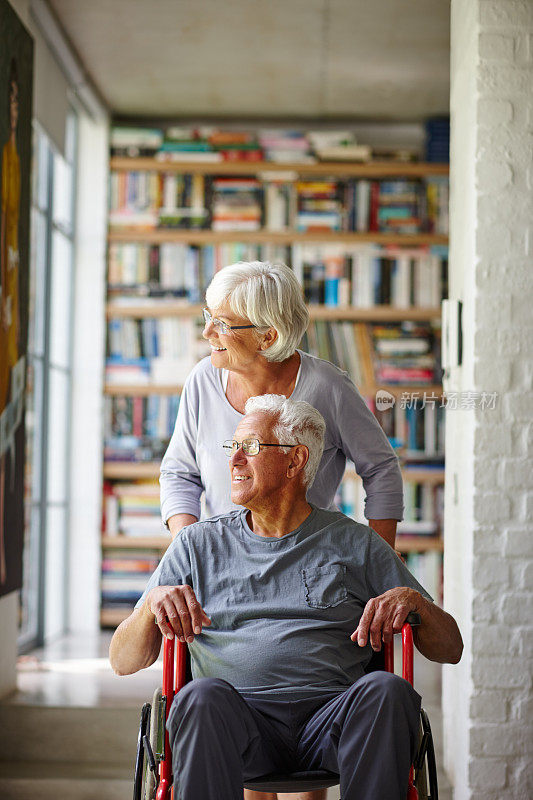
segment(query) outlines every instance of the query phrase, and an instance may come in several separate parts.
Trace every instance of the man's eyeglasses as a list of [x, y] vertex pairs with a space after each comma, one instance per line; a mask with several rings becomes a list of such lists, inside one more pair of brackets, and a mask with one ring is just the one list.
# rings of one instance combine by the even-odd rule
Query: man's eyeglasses
[[228, 458], [230, 457], [242, 447], [243, 452], [247, 455], [252, 456], [259, 454], [261, 447], [269, 446], [272, 447], [292, 447], [296, 445], [292, 444], [263, 443], [256, 439], [246, 439], [241, 442], [233, 440], [226, 440], [222, 446]]
[[211, 323], [217, 332], [223, 334], [229, 334], [233, 330], [256, 328], [257, 326], [251, 324], [249, 325], [242, 325], [232, 326], [217, 318], [212, 317], [211, 313], [205, 307], [202, 311], [204, 316], [205, 326]]

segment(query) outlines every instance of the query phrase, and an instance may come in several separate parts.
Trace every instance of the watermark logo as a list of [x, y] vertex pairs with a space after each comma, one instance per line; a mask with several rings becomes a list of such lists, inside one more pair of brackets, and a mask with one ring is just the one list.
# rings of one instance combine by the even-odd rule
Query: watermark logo
[[381, 389], [376, 392], [375, 403], [377, 411], [384, 411], [392, 409], [394, 407], [396, 400], [394, 396], [385, 390]]
[[418, 391], [402, 391], [397, 401], [394, 395], [383, 389], [379, 389], [375, 396], [375, 404], [378, 411], [392, 410], [397, 402], [400, 409], [410, 409], [443, 408], [447, 410], [473, 410], [488, 411], [495, 410], [498, 404], [499, 396], [497, 392], [475, 391], [452, 392]]

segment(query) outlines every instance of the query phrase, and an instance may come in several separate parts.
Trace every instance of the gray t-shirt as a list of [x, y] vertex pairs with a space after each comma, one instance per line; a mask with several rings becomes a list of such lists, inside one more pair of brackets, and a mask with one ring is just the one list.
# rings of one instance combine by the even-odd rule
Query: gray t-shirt
[[176, 536], [150, 580], [138, 606], [142, 603], [147, 592], [155, 586], [187, 584], [192, 586], [200, 603], [212, 621], [190, 646], [193, 677], [218, 677], [226, 680], [242, 692], [290, 696], [304, 696], [323, 691], [343, 691], [363, 674], [363, 668], [371, 653], [370, 646], [360, 647], [348, 638], [356, 628], [367, 601], [393, 587], [410, 586], [431, 599], [391, 548], [374, 531], [336, 512], [314, 508], [300, 527], [279, 538], [253, 534], [247, 522], [247, 510], [236, 511], [188, 526]]
[[[299, 377], [291, 398], [306, 401], [320, 411], [326, 422], [325, 448], [315, 480], [307, 495], [309, 501], [321, 508], [333, 508], [335, 494], [344, 473], [347, 457], [353, 461], [366, 491], [365, 515], [367, 519], [401, 519], [403, 510], [403, 485], [397, 457], [382, 429], [347, 374], [328, 362], [298, 350], [301, 360]], [[221, 446], [226, 439], [232, 439], [236, 428], [244, 416], [231, 406], [225, 394], [224, 370], [216, 369], [208, 356], [198, 363], [187, 378], [181, 397], [175, 429], [161, 466], [161, 511], [164, 522], [177, 513], [189, 513], [200, 519], [200, 497], [205, 488], [206, 518], [240, 508], [231, 502], [228, 460]]]

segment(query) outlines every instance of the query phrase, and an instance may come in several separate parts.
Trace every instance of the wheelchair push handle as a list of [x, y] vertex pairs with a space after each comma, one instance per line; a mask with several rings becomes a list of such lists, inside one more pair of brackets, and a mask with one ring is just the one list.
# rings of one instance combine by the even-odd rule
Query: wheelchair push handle
[[[186, 663], [188, 655], [187, 645], [174, 638], [168, 640], [165, 636], [163, 648], [163, 695], [167, 697], [168, 710], [170, 708], [174, 695], [186, 682]], [[413, 641], [412, 628], [421, 624], [421, 616], [416, 612], [410, 612], [407, 616], [402, 629], [402, 643], [403, 677], [413, 684]], [[384, 644], [385, 662], [385, 669], [390, 672], [394, 672], [394, 657], [393, 644]], [[175, 650], [177, 655], [174, 661]]]
[[[413, 665], [414, 657], [413, 628], [421, 624], [421, 616], [416, 612], [409, 612], [402, 627], [402, 677], [412, 685], [414, 680], [414, 672]], [[394, 642], [384, 643], [384, 649], [385, 670], [390, 673], [394, 673]]]

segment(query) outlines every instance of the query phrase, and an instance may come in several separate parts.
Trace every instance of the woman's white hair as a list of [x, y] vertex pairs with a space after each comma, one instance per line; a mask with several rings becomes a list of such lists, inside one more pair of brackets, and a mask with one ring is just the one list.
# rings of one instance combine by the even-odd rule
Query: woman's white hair
[[283, 395], [266, 394], [249, 398], [245, 405], [245, 413], [264, 412], [270, 414], [276, 418], [276, 422], [272, 430], [273, 435], [281, 442], [306, 445], [309, 452], [309, 458], [304, 468], [303, 477], [304, 487], [312, 486], [323, 452], [326, 425], [324, 419], [318, 410], [305, 401], [295, 401]]
[[265, 333], [270, 328], [277, 330], [277, 337], [273, 344], [262, 353], [267, 360], [280, 362], [290, 357], [300, 342], [309, 322], [309, 314], [304, 302], [303, 291], [292, 270], [284, 263], [256, 262], [239, 262], [225, 267], [216, 273], [206, 291], [206, 301], [209, 308], [214, 311], [227, 302], [236, 315], [250, 320], [257, 328], [257, 334]]

